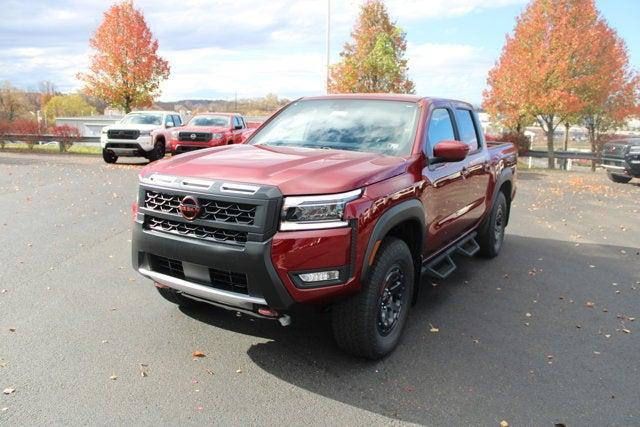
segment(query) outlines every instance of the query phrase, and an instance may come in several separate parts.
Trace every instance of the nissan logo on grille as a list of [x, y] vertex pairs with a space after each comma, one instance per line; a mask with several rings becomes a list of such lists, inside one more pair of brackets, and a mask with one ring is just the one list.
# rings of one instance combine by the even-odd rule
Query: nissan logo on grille
[[190, 135], [190, 139], [195, 140], [197, 137], [198, 136], [194, 133], [193, 133]]
[[182, 200], [179, 206], [180, 214], [186, 219], [190, 221], [196, 219], [200, 215], [201, 211], [201, 207], [197, 199], [191, 196], [185, 196]]

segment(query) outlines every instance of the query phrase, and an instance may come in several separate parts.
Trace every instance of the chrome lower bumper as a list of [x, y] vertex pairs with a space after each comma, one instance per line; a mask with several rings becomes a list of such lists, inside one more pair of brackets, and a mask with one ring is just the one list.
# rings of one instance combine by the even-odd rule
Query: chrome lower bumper
[[254, 305], [268, 306], [264, 299], [235, 293], [213, 288], [188, 281], [142, 268], [139, 268], [139, 273], [148, 278], [156, 282], [200, 299], [216, 304], [224, 305], [226, 308], [237, 309], [241, 311], [249, 311], [253, 312], [255, 308]]

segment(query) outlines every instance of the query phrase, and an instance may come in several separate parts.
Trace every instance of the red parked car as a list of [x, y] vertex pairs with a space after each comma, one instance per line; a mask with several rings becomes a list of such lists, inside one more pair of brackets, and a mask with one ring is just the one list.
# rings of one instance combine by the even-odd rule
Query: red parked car
[[254, 130], [249, 130], [243, 116], [233, 113], [198, 113], [192, 117], [186, 125], [171, 129], [159, 129], [152, 134], [155, 142], [164, 142], [167, 152], [175, 154], [206, 148], [230, 144], [238, 144], [244, 142], [246, 133]]
[[268, 119], [244, 144], [220, 147], [149, 164], [140, 174], [139, 203], [134, 205], [133, 268], [153, 281], [165, 299], [183, 306], [197, 301], [289, 324], [291, 312], [304, 308], [329, 309], [336, 342], [348, 353], [374, 359], [390, 353], [399, 341], [411, 306], [417, 297], [422, 273], [444, 279], [455, 270], [454, 255], [494, 257], [500, 252], [515, 190], [517, 152], [512, 143], [485, 143], [474, 107], [463, 102], [406, 95], [347, 95], [304, 98], [293, 102]]

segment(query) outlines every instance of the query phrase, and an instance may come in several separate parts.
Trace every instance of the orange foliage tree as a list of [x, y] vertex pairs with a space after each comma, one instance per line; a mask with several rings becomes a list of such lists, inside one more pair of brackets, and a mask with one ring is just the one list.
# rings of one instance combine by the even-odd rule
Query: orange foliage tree
[[132, 108], [150, 106], [154, 98], [158, 96], [160, 83], [169, 77], [169, 63], [157, 54], [158, 43], [151, 32], [141, 11], [135, 8], [130, 0], [113, 5], [105, 12], [103, 21], [90, 41], [90, 45], [96, 52], [92, 55], [89, 73], [78, 73], [78, 78], [84, 81], [86, 94], [103, 100], [113, 106], [122, 108], [126, 112], [130, 112]]
[[414, 84], [407, 76], [407, 60], [403, 58], [406, 50], [406, 41], [405, 34], [391, 20], [387, 10], [382, 0], [368, 0], [361, 7], [359, 18], [351, 34], [353, 39], [352, 43], [346, 43], [340, 55], [341, 61], [331, 67], [328, 89], [330, 93], [414, 93]]
[[[554, 133], [558, 125], [572, 118], [583, 116], [585, 112], [601, 108], [612, 94], [621, 89], [620, 85], [625, 79], [611, 81], [612, 73], [622, 72], [628, 79], [626, 52], [624, 45], [600, 15], [595, 6], [594, 0], [533, 0], [518, 19], [513, 34], [508, 36], [500, 58], [489, 74], [488, 83], [489, 87], [484, 94], [484, 105], [491, 114], [504, 117], [508, 123], [517, 123], [520, 119], [535, 118], [547, 136], [548, 166], [554, 169]], [[623, 49], [611, 49], [618, 44]]]

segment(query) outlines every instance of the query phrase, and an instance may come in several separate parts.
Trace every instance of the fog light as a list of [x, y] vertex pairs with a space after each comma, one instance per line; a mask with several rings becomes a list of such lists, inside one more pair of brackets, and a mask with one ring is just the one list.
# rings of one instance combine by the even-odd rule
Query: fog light
[[298, 277], [304, 282], [317, 282], [333, 280], [338, 280], [340, 275], [338, 270], [332, 270], [330, 271], [315, 272], [305, 273], [299, 274]]

